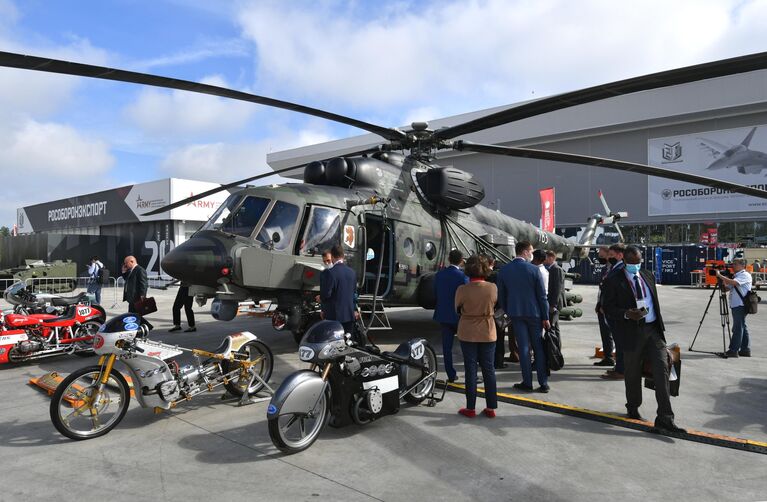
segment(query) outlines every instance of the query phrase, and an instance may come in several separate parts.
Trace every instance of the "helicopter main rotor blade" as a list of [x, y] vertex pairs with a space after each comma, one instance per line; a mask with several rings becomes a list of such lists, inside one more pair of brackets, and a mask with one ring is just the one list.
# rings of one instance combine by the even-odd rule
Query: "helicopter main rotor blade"
[[570, 107], [621, 95], [713, 78], [763, 69], [767, 69], [767, 52], [752, 54], [635, 77], [540, 99], [482, 117], [460, 124], [435, 131], [434, 135], [437, 140], [445, 140], [527, 118]]
[[150, 216], [172, 210], [186, 205], [197, 200], [201, 199], [228, 189], [237, 187], [246, 183], [271, 176], [291, 171], [295, 171], [298, 167], [291, 167], [283, 169], [261, 174], [226, 184], [220, 186], [192, 196], [182, 200], [153, 210], [141, 215], [144, 216]]
[[[244, 184], [271, 176], [298, 170], [303, 166], [295, 166], [256, 175], [251, 177], [226, 184], [220, 186], [201, 193], [148, 212], [141, 215], [144, 216], [150, 216], [161, 213], [184, 206], [190, 203], [228, 189], [237, 187]], [[350, 153], [344, 156], [354, 156], [367, 154], [380, 151], [380, 147], [375, 147], [359, 151]]]
[[349, 125], [371, 132], [391, 141], [403, 140], [406, 136], [404, 132], [391, 128], [387, 128], [330, 112], [294, 103], [256, 95], [217, 86], [184, 80], [148, 74], [60, 60], [0, 51], [0, 66], [101, 79], [132, 83], [205, 94], [259, 104], [306, 114]]
[[466, 141], [454, 141], [453, 148], [460, 151], [469, 151], [518, 157], [594, 166], [641, 174], [697, 184], [760, 198], [767, 199], [767, 191], [716, 179], [637, 163], [567, 153], [475, 143]]

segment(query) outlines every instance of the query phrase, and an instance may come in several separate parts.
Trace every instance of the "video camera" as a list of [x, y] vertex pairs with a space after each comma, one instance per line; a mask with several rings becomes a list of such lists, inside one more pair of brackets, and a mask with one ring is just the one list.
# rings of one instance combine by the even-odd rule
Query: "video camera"
[[733, 268], [731, 266], [720, 264], [713, 264], [708, 267], [708, 276], [716, 276], [716, 272], [719, 271], [724, 277], [732, 278], [734, 274]]

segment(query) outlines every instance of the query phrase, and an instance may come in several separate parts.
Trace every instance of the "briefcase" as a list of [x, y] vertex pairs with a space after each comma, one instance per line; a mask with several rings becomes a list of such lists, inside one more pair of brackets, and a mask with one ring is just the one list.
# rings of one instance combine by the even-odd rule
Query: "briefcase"
[[[679, 394], [681, 375], [681, 350], [677, 343], [666, 348], [667, 364], [669, 368], [670, 378], [669, 385], [670, 395], [676, 398]], [[644, 386], [649, 389], [654, 390], [655, 384], [652, 373], [651, 361], [645, 360], [643, 364], [643, 370], [642, 375], [644, 378]]]
[[152, 297], [146, 297], [135, 302], [135, 307], [139, 315], [144, 316], [153, 313], [157, 311], [156, 300]]

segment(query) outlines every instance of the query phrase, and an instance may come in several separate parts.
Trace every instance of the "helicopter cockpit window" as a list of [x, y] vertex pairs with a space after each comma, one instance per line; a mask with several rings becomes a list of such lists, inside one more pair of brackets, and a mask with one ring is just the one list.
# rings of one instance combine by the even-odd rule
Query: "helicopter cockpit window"
[[295, 205], [281, 201], [276, 201], [267, 219], [258, 234], [256, 239], [271, 249], [281, 251], [287, 249], [295, 231], [296, 223], [299, 213], [299, 208]]
[[319, 254], [340, 242], [341, 220], [341, 215], [339, 210], [331, 208], [321, 207], [314, 207], [309, 222], [306, 227], [301, 248], [301, 254], [313, 256]]
[[239, 235], [245, 237], [250, 237], [268, 205], [270, 201], [269, 199], [257, 197], [243, 197], [235, 194], [229, 197], [225, 203], [221, 205], [218, 209], [202, 228], [202, 230], [219, 230], [223, 232]]

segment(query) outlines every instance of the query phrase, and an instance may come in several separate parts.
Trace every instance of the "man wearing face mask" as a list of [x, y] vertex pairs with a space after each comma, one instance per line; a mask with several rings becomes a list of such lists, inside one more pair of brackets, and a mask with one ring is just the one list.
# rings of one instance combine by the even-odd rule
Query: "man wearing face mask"
[[530, 263], [533, 253], [532, 245], [525, 241], [519, 241], [515, 247], [516, 258], [499, 271], [496, 281], [498, 292], [498, 303], [510, 318], [517, 342], [523, 382], [514, 384], [515, 389], [532, 391], [532, 368], [530, 356], [530, 346], [534, 347], [535, 355], [536, 371], [539, 385], [538, 392], [549, 393], [547, 369], [548, 369], [543, 342], [543, 330], [550, 330], [549, 308], [542, 277], [538, 268]]
[[621, 270], [610, 273], [604, 283], [601, 299], [602, 307], [615, 333], [622, 337], [625, 362], [625, 381], [627, 414], [630, 418], [642, 420], [639, 410], [642, 400], [642, 387], [641, 383], [643, 362], [648, 359], [651, 364], [658, 407], [655, 422], [655, 429], [672, 432], [686, 432], [674, 424], [674, 416], [670, 401], [669, 374], [664, 327], [655, 281], [651, 272], [641, 269], [641, 253], [638, 247], [628, 246], [623, 254], [624, 264]]
[[[614, 344], [616, 356], [615, 359], [615, 367], [600, 375], [602, 379], [615, 380], [623, 380], [625, 368], [623, 350], [623, 345], [622, 334], [611, 327], [609, 319], [605, 318], [606, 323], [610, 329]], [[607, 258], [610, 265], [610, 270], [608, 276], [623, 270], [624, 264], [623, 260], [625, 248], [624, 244], [620, 243], [610, 245], [607, 252]]]
[[604, 356], [601, 360], [594, 363], [595, 366], [606, 366], [611, 367], [615, 365], [615, 361], [612, 356], [614, 348], [613, 336], [601, 305], [601, 296], [604, 282], [611, 269], [611, 265], [608, 261], [608, 246], [600, 246], [597, 261], [603, 266], [601, 273], [596, 306], [595, 309], [598, 319], [603, 352]]

